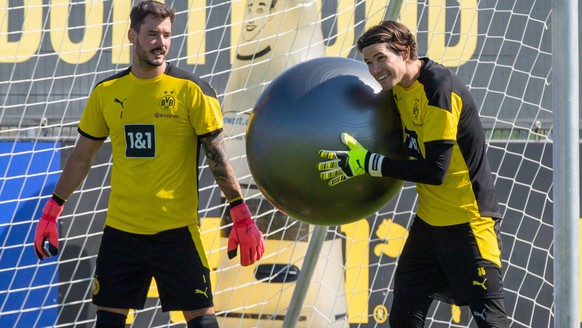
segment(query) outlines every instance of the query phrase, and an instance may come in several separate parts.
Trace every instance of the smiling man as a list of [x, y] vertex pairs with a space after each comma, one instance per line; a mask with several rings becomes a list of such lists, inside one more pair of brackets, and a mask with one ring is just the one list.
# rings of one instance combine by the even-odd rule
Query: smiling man
[[223, 148], [223, 120], [217, 96], [213, 88], [198, 77], [175, 67], [165, 60], [170, 48], [174, 10], [159, 2], [146, 0], [134, 6], [130, 15], [131, 23], [128, 38], [133, 45], [132, 66], [98, 83], [92, 91], [78, 127], [80, 136], [37, 226], [34, 245], [39, 260], [58, 254], [58, 234], [57, 221], [65, 202], [86, 177], [97, 153], [106, 139], [110, 137], [112, 152], [111, 194], [94, 276], [93, 301], [97, 308], [97, 328], [125, 327], [128, 309], [143, 309], [152, 277], [156, 280], [163, 311], [182, 311], [189, 327], [218, 328], [210, 285], [210, 271], [201, 239], [198, 218], [198, 160], [203, 149], [213, 176], [230, 205], [230, 214], [234, 222], [228, 242], [228, 256], [235, 257], [239, 248], [241, 265], [248, 266], [260, 259], [264, 251], [263, 236], [251, 217], [249, 208], [243, 200], [240, 186]]
[[381, 154], [371, 153], [346, 132], [340, 137], [349, 150], [320, 151], [320, 156], [327, 159], [318, 164], [321, 178], [333, 186], [362, 174], [369, 174], [377, 178], [388, 177], [415, 182], [419, 200], [418, 209], [397, 266], [394, 283], [394, 297], [389, 317], [390, 327], [423, 328], [427, 313], [434, 299], [458, 305], [468, 305], [478, 327], [509, 327], [505, 311], [501, 265], [501, 241], [498, 234], [501, 217], [492, 176], [487, 157], [485, 139], [477, 108], [467, 87], [452, 71], [430, 59], [418, 57], [415, 37], [405, 25], [394, 21], [384, 21], [366, 31], [357, 41], [357, 49], [362, 55], [371, 75], [379, 82], [383, 90], [392, 92], [403, 127], [402, 141], [407, 149], [410, 160], [395, 160]]

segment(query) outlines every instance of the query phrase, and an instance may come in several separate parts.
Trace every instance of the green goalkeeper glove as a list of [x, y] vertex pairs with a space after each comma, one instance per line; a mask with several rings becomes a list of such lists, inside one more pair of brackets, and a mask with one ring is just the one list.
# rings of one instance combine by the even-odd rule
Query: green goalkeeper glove
[[351, 178], [365, 173], [369, 173], [373, 176], [382, 176], [381, 171], [382, 163], [384, 156], [375, 153], [371, 153], [358, 142], [357, 140], [347, 133], [341, 133], [341, 141], [349, 148], [349, 151], [341, 151], [319, 150], [319, 156], [329, 160], [318, 163], [318, 168], [321, 180], [328, 181], [329, 186], [334, 186]]

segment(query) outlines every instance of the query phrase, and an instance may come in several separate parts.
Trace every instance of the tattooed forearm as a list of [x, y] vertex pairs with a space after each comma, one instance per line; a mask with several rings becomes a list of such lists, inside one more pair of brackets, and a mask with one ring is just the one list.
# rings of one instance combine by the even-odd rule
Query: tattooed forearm
[[201, 138], [201, 142], [207, 158], [209, 167], [217, 183], [227, 199], [230, 200], [241, 196], [241, 189], [235, 175], [232, 167], [229, 162], [228, 157], [224, 148], [223, 143], [224, 140], [222, 131], [221, 133], [211, 135]]

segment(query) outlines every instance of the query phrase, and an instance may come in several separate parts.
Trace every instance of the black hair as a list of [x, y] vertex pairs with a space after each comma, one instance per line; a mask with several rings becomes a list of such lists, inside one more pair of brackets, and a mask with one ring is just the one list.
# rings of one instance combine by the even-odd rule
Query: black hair
[[164, 19], [169, 17], [173, 24], [175, 15], [175, 10], [158, 1], [152, 0], [145, 0], [135, 5], [132, 9], [130, 15], [130, 28], [138, 32], [146, 16], [151, 15], [157, 18]]
[[415, 37], [407, 26], [396, 21], [386, 20], [368, 29], [357, 41], [357, 50], [361, 53], [364, 48], [371, 45], [385, 43], [388, 49], [398, 54], [410, 48], [410, 59], [417, 59], [417, 45]]

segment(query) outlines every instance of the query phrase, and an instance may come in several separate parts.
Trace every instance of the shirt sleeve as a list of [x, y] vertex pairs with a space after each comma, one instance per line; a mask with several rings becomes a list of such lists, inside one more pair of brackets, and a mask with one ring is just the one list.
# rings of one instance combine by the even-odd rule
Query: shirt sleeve
[[196, 85], [194, 92], [193, 103], [192, 111], [194, 112], [190, 116], [190, 122], [196, 132], [197, 135], [204, 135], [223, 128], [224, 124], [223, 118], [218, 99], [215, 96], [206, 94]]
[[394, 160], [386, 157], [382, 163], [382, 175], [412, 182], [436, 185], [442, 184], [445, 178], [451, 159], [453, 148], [453, 142], [438, 141], [426, 144], [426, 158], [413, 160]]
[[100, 103], [100, 87], [98, 86], [91, 92], [80, 121], [78, 129], [81, 134], [92, 139], [104, 139], [108, 137], [109, 133], [109, 128], [104, 117]]

